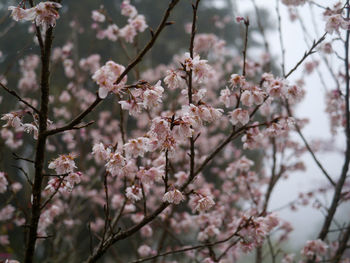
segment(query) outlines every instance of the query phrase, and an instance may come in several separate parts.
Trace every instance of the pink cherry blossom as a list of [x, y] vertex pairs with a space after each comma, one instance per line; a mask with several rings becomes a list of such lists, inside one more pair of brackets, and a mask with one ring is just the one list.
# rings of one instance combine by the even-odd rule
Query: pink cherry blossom
[[100, 87], [99, 88], [99, 97], [103, 99], [107, 97], [108, 93], [108, 92], [112, 92], [116, 94], [120, 93], [127, 80], [127, 79], [126, 75], [117, 85], [116, 82], [122, 73], [125, 69], [124, 66], [117, 64], [116, 63], [112, 61], [108, 61], [105, 65], [95, 72], [92, 78]]
[[108, 26], [106, 30], [103, 31], [103, 38], [106, 38], [113, 42], [117, 41], [120, 33], [120, 30], [118, 26], [114, 24], [112, 24]]
[[12, 218], [15, 211], [15, 208], [11, 205], [7, 205], [1, 209], [0, 212], [0, 221], [6, 221], [11, 219]]
[[[0, 245], [5, 246], [9, 245], [10, 243], [8, 235], [0, 235]], [[6, 262], [8, 261], [7, 259]], [[13, 261], [12, 259], [11, 261]]]
[[144, 15], [137, 15], [137, 16], [133, 18], [128, 20], [129, 24], [137, 31], [140, 32], [144, 32], [148, 26], [146, 22], [145, 17]]
[[131, 201], [136, 202], [142, 199], [142, 192], [141, 188], [135, 185], [132, 186], [127, 188], [126, 189], [126, 197], [131, 200]]
[[143, 183], [147, 184], [151, 184], [157, 182], [161, 182], [164, 175], [164, 167], [162, 166], [158, 166], [160, 167], [152, 167], [148, 169], [141, 167], [139, 171], [137, 172], [137, 176], [141, 181]]
[[36, 15], [35, 20], [36, 24], [38, 25], [42, 25], [46, 27], [50, 27], [48, 26], [54, 27], [56, 24], [56, 20], [60, 17], [58, 11], [56, 10], [62, 7], [59, 3], [48, 1], [45, 2], [40, 2], [35, 8]]
[[92, 12], [92, 16], [91, 16], [94, 21], [97, 22], [102, 23], [104, 22], [106, 18], [105, 19], [105, 15], [100, 12], [96, 10], [93, 10]]
[[232, 74], [230, 78], [230, 82], [233, 87], [242, 87], [244, 86], [246, 82], [245, 77], [237, 74]]
[[134, 26], [130, 24], [127, 24], [127, 25], [120, 29], [119, 32], [119, 36], [123, 38], [128, 43], [133, 43], [134, 41], [134, 39], [137, 34], [137, 32]]
[[66, 155], [60, 155], [59, 157], [54, 160], [50, 162], [48, 167], [49, 169], [53, 169], [55, 170], [57, 174], [61, 175], [64, 174], [68, 174], [74, 171], [75, 168], [77, 168], [74, 161], [74, 155], [70, 154]]
[[237, 103], [237, 98], [235, 94], [231, 92], [229, 88], [226, 87], [226, 88], [220, 91], [220, 95], [219, 99], [224, 105], [225, 103], [225, 107], [228, 108], [235, 106]]
[[341, 14], [336, 14], [326, 17], [327, 20], [326, 25], [326, 31], [331, 34], [332, 34], [335, 32], [339, 32], [340, 29], [345, 29], [343, 30], [349, 29], [349, 27], [350, 23], [343, 18]]
[[136, 8], [132, 5], [130, 4], [130, 0], [124, 0], [121, 5], [122, 12], [121, 10], [122, 15], [132, 18], [136, 16], [138, 12], [137, 12]]
[[9, 6], [8, 9], [9, 10], [11, 11], [11, 15], [15, 21], [25, 20], [26, 21], [32, 21], [34, 20], [36, 15], [36, 11], [35, 8], [23, 9], [19, 7]]
[[137, 251], [140, 256], [143, 257], [149, 256], [152, 252], [152, 250], [149, 246], [145, 245], [141, 245], [138, 249]]
[[38, 138], [38, 127], [36, 125], [27, 123], [22, 125], [24, 131], [30, 134], [33, 133], [33, 137], [36, 141]]
[[149, 139], [145, 137], [140, 137], [138, 138], [129, 140], [123, 147], [127, 158], [140, 156], [143, 157], [144, 153], [148, 151], [148, 147]]
[[21, 119], [23, 114], [21, 113], [23, 112], [13, 112], [5, 114], [0, 119], [8, 122], [4, 125], [1, 127], [9, 127], [18, 128], [22, 125], [22, 121]]
[[181, 74], [179, 71], [175, 70], [167, 70], [166, 75], [166, 76], [164, 79], [165, 84], [171, 89], [174, 89], [182, 87], [183, 83], [183, 78], [182, 80]]
[[145, 109], [151, 109], [157, 107], [162, 101], [162, 95], [164, 91], [163, 87], [161, 85], [161, 81], [158, 81], [155, 86], [151, 86], [150, 88], [145, 90], [143, 94], [143, 105]]
[[230, 120], [233, 125], [235, 125], [239, 123], [243, 125], [246, 125], [249, 121], [250, 120], [249, 113], [248, 111], [240, 108], [238, 108], [234, 110], [230, 113]]
[[113, 176], [121, 175], [122, 173], [122, 168], [126, 165], [126, 161], [125, 159], [120, 153], [116, 152], [117, 153], [111, 153], [108, 159], [108, 161], [106, 165], [106, 170]]
[[98, 163], [101, 163], [107, 160], [109, 157], [111, 153], [111, 151], [110, 149], [105, 147], [103, 143], [98, 143], [100, 144], [96, 144], [93, 146], [92, 153], [94, 155], [95, 159]]
[[191, 204], [190, 204], [193, 210], [193, 211], [204, 212], [208, 211], [211, 208], [215, 205], [215, 203], [211, 196], [204, 196], [200, 195], [197, 197], [195, 197], [191, 199]]
[[253, 101], [253, 96], [251, 92], [247, 90], [245, 90], [241, 95], [241, 100], [242, 104], [249, 107], [253, 105], [254, 99]]
[[5, 176], [5, 173], [4, 172], [0, 172], [0, 193], [2, 193], [6, 192], [8, 184], [8, 182]]
[[327, 252], [328, 246], [326, 243], [319, 239], [315, 240], [310, 240], [306, 242], [306, 244], [301, 251], [301, 254], [307, 258], [310, 259], [316, 256], [316, 260], [319, 261], [321, 256], [325, 255]]
[[182, 193], [178, 190], [176, 188], [165, 193], [163, 197], [163, 201], [166, 202], [175, 204], [179, 204], [181, 202], [185, 200], [185, 198]]

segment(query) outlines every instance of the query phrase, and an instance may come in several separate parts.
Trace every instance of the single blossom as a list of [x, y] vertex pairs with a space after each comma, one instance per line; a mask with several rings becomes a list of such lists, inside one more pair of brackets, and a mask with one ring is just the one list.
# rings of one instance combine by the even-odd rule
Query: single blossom
[[135, 36], [137, 35], [137, 32], [135, 28], [132, 24], [127, 24], [127, 25], [120, 29], [119, 32], [119, 36], [123, 38], [124, 38], [127, 43], [133, 43], [134, 41]]
[[209, 209], [215, 205], [215, 203], [213, 199], [209, 196], [204, 196], [200, 198], [197, 198], [194, 202], [194, 211], [197, 211], [201, 213], [201, 212], [205, 212], [209, 210]]
[[137, 15], [137, 16], [133, 18], [128, 20], [128, 22], [136, 31], [140, 32], [144, 32], [145, 30], [148, 26], [146, 22], [145, 17], [144, 15]]
[[105, 147], [103, 143], [98, 143], [93, 146], [92, 153], [94, 155], [95, 159], [98, 163], [101, 163], [107, 160], [109, 157], [111, 153], [111, 151], [110, 149]]
[[124, 0], [121, 5], [121, 13], [124, 17], [125, 16], [132, 18], [135, 17], [138, 13], [136, 9], [133, 5], [130, 4], [130, 0]]
[[142, 189], [138, 186], [134, 185], [130, 187], [127, 187], [126, 190], [126, 197], [131, 200], [131, 201], [136, 202], [142, 199]]
[[17, 21], [22, 21], [20, 20], [28, 21], [32, 21], [34, 20], [36, 15], [36, 11], [35, 8], [23, 9], [19, 7], [11, 6], [10, 5], [7, 9], [11, 11], [11, 15], [14, 20]]
[[35, 8], [34, 6], [36, 14], [35, 21], [37, 25], [42, 25], [46, 27], [50, 27], [48, 26], [54, 27], [56, 24], [56, 20], [60, 17], [58, 11], [56, 10], [62, 7], [59, 3], [48, 1], [44, 2], [40, 2]]
[[141, 245], [138, 249], [137, 251], [140, 256], [143, 257], [149, 256], [152, 252], [152, 251], [151, 247], [150, 247], [146, 245]]
[[59, 3], [48, 1], [44, 2], [41, 2], [34, 7], [28, 9], [24, 9], [19, 7], [10, 6], [8, 9], [12, 12], [11, 15], [16, 22], [21, 20], [28, 21], [32, 21], [36, 23], [39, 27], [41, 25], [47, 28], [48, 26], [54, 27], [56, 24], [56, 20], [60, 17], [57, 9], [63, 7]]
[[142, 95], [143, 99], [143, 107], [146, 109], [151, 109], [156, 107], [159, 106], [162, 101], [162, 95], [164, 91], [164, 89], [161, 85], [161, 81], [158, 81], [155, 86], [152, 86], [144, 91]]
[[180, 88], [182, 85], [184, 81], [181, 76], [181, 75], [180, 71], [176, 70], [167, 70], [166, 75], [166, 76], [164, 79], [165, 84], [171, 89], [173, 89]]
[[22, 125], [22, 121], [21, 119], [23, 114], [20, 112], [13, 112], [5, 114], [0, 119], [8, 122], [4, 125], [1, 127], [9, 127], [18, 128]]
[[38, 133], [39, 135], [38, 128], [36, 125], [27, 123], [26, 124], [22, 124], [24, 125], [22, 126], [24, 131], [30, 134], [31, 133], [33, 133], [33, 137], [36, 141], [38, 138]]
[[316, 260], [319, 260], [319, 257], [325, 255], [327, 252], [328, 246], [325, 242], [320, 239], [316, 239], [318, 240], [311, 240], [307, 241], [305, 246], [302, 248], [301, 253], [304, 256], [309, 259], [311, 259], [316, 256]]
[[178, 204], [186, 199], [184, 197], [183, 195], [179, 190], [175, 189], [174, 189], [165, 193], [163, 197], [163, 201], [166, 202], [176, 204]]
[[327, 19], [325, 31], [332, 35], [334, 32], [339, 32], [340, 29], [349, 30], [350, 22], [344, 19], [341, 14], [333, 14], [335, 15], [327, 16], [326, 19]]
[[230, 83], [234, 88], [239, 87], [243, 87], [246, 83], [245, 77], [237, 74], [232, 74], [230, 78]]
[[126, 165], [126, 161], [125, 159], [120, 153], [116, 152], [117, 153], [111, 153], [108, 161], [106, 165], [106, 170], [113, 176], [121, 175], [123, 171], [122, 172], [122, 168]]
[[235, 93], [231, 92], [231, 91], [227, 86], [226, 88], [220, 91], [220, 94], [219, 101], [224, 104], [226, 108], [230, 108], [231, 107], [236, 106], [237, 102], [237, 98]]
[[249, 122], [250, 118], [249, 113], [248, 111], [240, 108], [238, 108], [236, 109], [230, 113], [230, 120], [233, 125], [240, 123], [243, 125], [245, 125]]
[[141, 167], [139, 171], [137, 172], [137, 176], [141, 181], [143, 183], [147, 184], [151, 184], [155, 182], [160, 182], [163, 180], [164, 172], [164, 168], [162, 165], [157, 167], [152, 167], [148, 169]]
[[91, 16], [94, 21], [97, 22], [101, 23], [105, 21], [106, 18], [105, 15], [100, 12], [96, 10], [94, 10], [93, 9], [92, 14]]

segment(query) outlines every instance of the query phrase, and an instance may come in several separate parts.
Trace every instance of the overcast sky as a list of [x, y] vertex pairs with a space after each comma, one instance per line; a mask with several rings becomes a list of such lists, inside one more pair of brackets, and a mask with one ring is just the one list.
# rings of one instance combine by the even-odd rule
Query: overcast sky
[[[331, 139], [331, 135], [329, 129], [329, 122], [324, 110], [325, 92], [317, 73], [314, 73], [306, 78], [306, 95], [305, 99], [298, 107], [296, 113], [298, 117], [309, 118], [310, 122], [303, 131], [308, 140], [320, 138], [325, 139]], [[305, 154], [303, 159], [307, 166], [307, 172], [294, 173], [287, 181], [279, 182], [272, 196], [271, 209], [282, 206], [297, 197], [299, 192], [306, 191], [327, 184], [319, 169], [314, 163], [309, 154]], [[300, 60], [304, 53], [308, 50], [308, 46], [305, 42], [302, 29], [299, 22], [290, 23], [288, 12], [286, 7], [280, 4], [283, 40], [286, 51], [286, 72], [290, 69]], [[292, 236], [294, 245], [298, 248], [308, 239], [316, 238], [321, 225], [323, 221], [323, 217], [321, 213], [311, 208], [305, 208], [293, 213], [285, 209], [281, 214], [283, 217], [294, 223], [295, 231]], [[305, 5], [298, 9], [310, 34], [312, 39], [318, 39], [324, 32], [324, 27], [325, 23], [322, 19], [322, 11], [318, 8], [313, 8], [313, 12], [310, 11], [309, 5]], [[317, 153], [317, 155], [328, 172], [335, 177], [339, 175], [343, 159], [340, 154], [325, 154]], [[272, 31], [268, 31], [268, 41], [273, 54], [277, 57], [281, 58], [279, 35], [277, 30]], [[276, 4], [276, 0], [256, 0], [257, 6], [269, 9], [271, 18], [277, 26]], [[238, 9], [239, 15], [243, 15], [248, 10], [253, 10], [252, 0], [241, 0], [236, 2]], [[321, 65], [320, 70], [324, 80], [329, 90], [334, 89], [334, 83], [325, 67]], [[290, 78], [291, 81], [296, 80], [301, 76], [304, 67], [300, 67]], [[341, 130], [336, 139], [336, 144], [342, 149], [344, 138]], [[347, 209], [343, 209], [342, 213], [349, 215], [349, 206]], [[313, 24], [312, 15], [313, 13], [317, 23]], [[319, 55], [315, 55], [311, 58], [320, 60]], [[330, 4], [337, 1], [329, 0], [326, 2]], [[343, 52], [343, 48], [339, 47], [339, 52]], [[337, 67], [343, 66], [338, 61]], [[282, 63], [280, 59], [276, 64]], [[254, 17], [249, 18], [254, 21]]]

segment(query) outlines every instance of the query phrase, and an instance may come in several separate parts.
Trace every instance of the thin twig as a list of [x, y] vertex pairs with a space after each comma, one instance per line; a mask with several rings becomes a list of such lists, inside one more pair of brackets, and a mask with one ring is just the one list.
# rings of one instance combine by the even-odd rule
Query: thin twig
[[297, 63], [288, 73], [284, 75], [284, 78], [288, 78], [303, 62], [307, 57], [316, 52], [314, 50], [319, 44], [323, 42], [327, 34], [327, 33], [328, 32], [324, 33], [322, 37], [316, 41], [313, 41], [313, 43], [311, 47], [303, 56]]
[[147, 200], [146, 195], [145, 193], [143, 184], [141, 182], [141, 187], [143, 199], [143, 203], [144, 215], [146, 218], [147, 214]]
[[44, 203], [40, 208], [40, 210], [43, 210], [50, 201], [51, 203], [51, 201], [58, 192], [59, 191], [62, 184], [64, 180], [64, 177], [62, 177], [62, 179], [61, 177], [58, 185], [54, 192], [50, 195], [50, 196]]
[[245, 76], [246, 76], [246, 67], [247, 53], [248, 39], [249, 23], [250, 25], [249, 19], [248, 17], [244, 19], [245, 31], [244, 45], [243, 54], [243, 64], [242, 75]]
[[21, 167], [17, 166], [12, 166], [20, 170], [24, 175], [28, 183], [32, 186], [33, 186], [33, 183], [30, 179], [26, 171]]
[[279, 39], [281, 52], [282, 60], [281, 66], [282, 68], [282, 74], [285, 75], [285, 49], [282, 34], [281, 17], [280, 10], [279, 6], [280, 2], [279, 0], [276, 0], [276, 9], [278, 24]]
[[13, 155], [15, 160], [22, 160], [32, 163], [34, 163], [34, 160], [33, 160], [26, 158], [21, 157], [16, 154], [17, 153], [12, 152], [12, 156]]
[[[305, 146], [311, 155], [317, 165], [328, 180], [334, 187], [336, 184], [332, 179], [328, 173], [320, 162], [317, 158], [315, 154], [308, 143], [302, 132], [300, 127], [297, 122], [294, 122], [294, 126], [295, 126], [297, 132], [301, 138], [305, 145]], [[288, 101], [286, 101], [286, 108], [289, 116], [292, 117], [293, 117], [292, 113], [289, 106]]]
[[[174, 254], [181, 253], [188, 251], [204, 248], [210, 247], [227, 242], [235, 236], [236, 236], [237, 232], [237, 230], [235, 233], [229, 236], [229, 237], [219, 241], [215, 242], [202, 244], [203, 245], [198, 245], [181, 249], [170, 251], [164, 253], [158, 254], [154, 256], [142, 259], [137, 259], [139, 260], [132, 261], [132, 263], [138, 263], [148, 261], [156, 258]], [[239, 240], [239, 239], [234, 243], [236, 244]]]
[[28, 102], [26, 101], [14, 91], [12, 90], [11, 90], [4, 85], [0, 82], [0, 86], [7, 92], [18, 99], [19, 101], [23, 103], [34, 111], [34, 112], [39, 113], [39, 110], [37, 109], [32, 105]]
[[[191, 32], [190, 45], [189, 49], [191, 58], [193, 59], [194, 55], [194, 42], [197, 29], [197, 13], [200, 0], [196, 0], [196, 3], [193, 5], [192, 3], [193, 15], [192, 28]], [[194, 177], [195, 161], [195, 141], [193, 136], [193, 134], [189, 140], [190, 142], [190, 173], [189, 178], [191, 181]], [[192, 100], [193, 100], [192, 96], [193, 92], [193, 73], [192, 68], [188, 73], [188, 105], [192, 104]]]

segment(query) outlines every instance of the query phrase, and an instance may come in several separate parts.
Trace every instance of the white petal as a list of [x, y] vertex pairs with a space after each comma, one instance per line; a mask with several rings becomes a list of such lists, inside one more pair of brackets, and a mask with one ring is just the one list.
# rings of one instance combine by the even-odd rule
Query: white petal
[[98, 94], [99, 92], [99, 97], [102, 99], [106, 98], [108, 94], [108, 90], [105, 88], [100, 87], [99, 90]]

